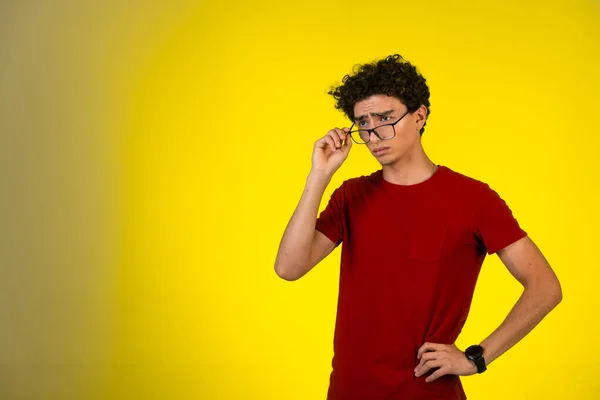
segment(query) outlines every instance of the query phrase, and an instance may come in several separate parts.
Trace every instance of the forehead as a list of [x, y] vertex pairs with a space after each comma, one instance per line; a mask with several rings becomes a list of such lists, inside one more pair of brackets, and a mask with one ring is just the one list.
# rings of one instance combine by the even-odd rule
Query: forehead
[[368, 115], [368, 114], [382, 112], [392, 110], [404, 111], [406, 108], [404, 104], [396, 97], [384, 95], [374, 95], [355, 103], [354, 108], [354, 114], [355, 118]]

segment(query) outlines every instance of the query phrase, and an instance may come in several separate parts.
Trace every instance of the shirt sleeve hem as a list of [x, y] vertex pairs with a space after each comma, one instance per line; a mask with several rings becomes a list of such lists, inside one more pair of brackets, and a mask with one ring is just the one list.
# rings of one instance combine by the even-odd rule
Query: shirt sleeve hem
[[509, 240], [504, 241], [499, 243], [498, 245], [494, 247], [489, 247], [486, 252], [490, 255], [494, 254], [508, 246], [525, 237], [528, 236], [527, 232], [521, 229], [518, 233]]
[[341, 242], [341, 238], [338, 237], [333, 231], [325, 229], [317, 224], [316, 230], [317, 230], [327, 237], [330, 240], [338, 246]]

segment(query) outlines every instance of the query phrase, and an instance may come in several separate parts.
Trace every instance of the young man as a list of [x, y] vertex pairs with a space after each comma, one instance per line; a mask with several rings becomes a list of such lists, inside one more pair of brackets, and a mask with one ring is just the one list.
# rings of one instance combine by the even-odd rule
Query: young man
[[[561, 288], [556, 276], [540, 251], [519, 225], [506, 204], [487, 184], [460, 174], [445, 166], [434, 164], [423, 151], [421, 139], [429, 112], [429, 90], [424, 79], [411, 64], [397, 54], [371, 64], [361, 65], [353, 75], [344, 77], [342, 85], [329, 92], [337, 101], [336, 108], [343, 110], [352, 122], [351, 128], [333, 129], [314, 144], [311, 170], [301, 199], [283, 235], [275, 265], [276, 273], [285, 280], [298, 280], [342, 243], [339, 295], [328, 400], [466, 399], [459, 377], [483, 372], [489, 364], [519, 341], [562, 300]], [[502, 324], [480, 343], [461, 351], [454, 344], [466, 320], [480, 268], [487, 254], [497, 254], [510, 272], [524, 287], [523, 293]], [[317, 218], [318, 208], [324, 192], [333, 175], [347, 158], [353, 142], [365, 145], [382, 166], [378, 172], [345, 181], [333, 194], [325, 210]]]

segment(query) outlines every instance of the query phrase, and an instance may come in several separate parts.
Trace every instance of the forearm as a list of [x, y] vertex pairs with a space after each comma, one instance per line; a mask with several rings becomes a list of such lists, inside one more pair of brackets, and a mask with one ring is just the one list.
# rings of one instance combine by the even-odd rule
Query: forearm
[[526, 287], [524, 291], [517, 302], [501, 325], [488, 337], [481, 344], [484, 350], [484, 356], [487, 366], [493, 361], [517, 343], [531, 331], [561, 300], [560, 286], [553, 282], [546, 285], [540, 285], [536, 287]]
[[325, 190], [331, 178], [323, 173], [311, 172], [308, 177], [300, 200], [286, 228], [280, 244], [278, 253], [276, 258], [275, 269], [279, 276], [293, 279], [298, 276], [307, 268], [310, 261], [310, 252], [315, 230], [317, 216], [320, 203]]

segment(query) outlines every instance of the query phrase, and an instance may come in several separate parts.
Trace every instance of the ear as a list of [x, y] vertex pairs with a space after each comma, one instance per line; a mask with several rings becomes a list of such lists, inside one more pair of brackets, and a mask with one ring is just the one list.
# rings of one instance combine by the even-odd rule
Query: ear
[[427, 110], [426, 106], [422, 105], [412, 114], [415, 116], [415, 122], [417, 125], [418, 130], [420, 130], [425, 124], [427, 117]]

